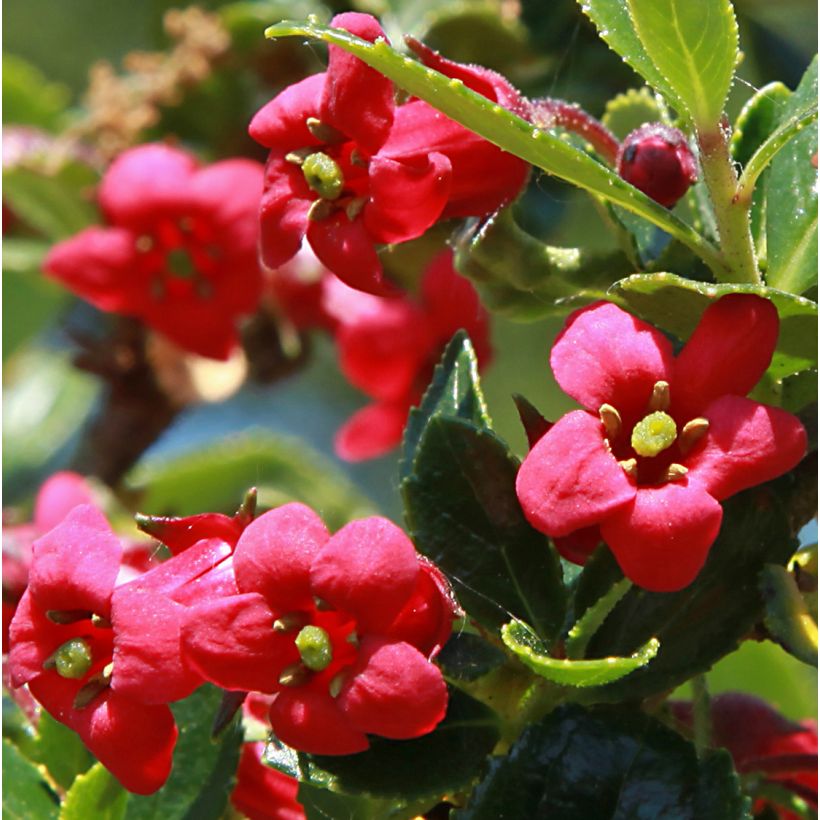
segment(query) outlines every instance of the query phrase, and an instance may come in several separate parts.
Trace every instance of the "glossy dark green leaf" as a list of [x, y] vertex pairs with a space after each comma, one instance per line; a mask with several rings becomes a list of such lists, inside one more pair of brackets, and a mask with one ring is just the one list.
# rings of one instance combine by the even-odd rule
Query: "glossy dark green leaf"
[[455, 812], [453, 820], [496, 820], [500, 818], [548, 818], [552, 820], [662, 818], [666, 820], [743, 820], [747, 819], [737, 777], [723, 754], [698, 760], [693, 746], [667, 727], [643, 713], [621, 708], [586, 711], [574, 704], [560, 707], [541, 722], [527, 728], [506, 756], [492, 759], [486, 778], [477, 786], [466, 808]]
[[79, 776], [68, 791], [60, 811], [60, 820], [121, 820], [124, 816], [128, 799], [128, 794], [117, 781], [101, 764], [97, 763], [87, 772]]
[[780, 401], [783, 408], [795, 413], [812, 403], [817, 401], [818, 395], [818, 370], [806, 370], [782, 380]]
[[466, 332], [458, 331], [448, 345], [439, 364], [435, 368], [432, 379], [419, 407], [411, 410], [405, 430], [402, 447], [402, 458], [400, 464], [400, 479], [407, 478], [411, 473], [421, 437], [428, 422], [433, 416], [440, 415], [464, 419], [479, 428], [490, 429], [491, 423], [479, 380], [478, 365], [474, 349]]
[[28, 755], [34, 761], [43, 765], [57, 784], [64, 789], [68, 789], [78, 775], [86, 771], [94, 763], [94, 758], [87, 750], [77, 734], [51, 717], [48, 713], [42, 712], [37, 727], [37, 736]]
[[730, 144], [730, 150], [733, 160], [742, 166], [746, 165], [755, 152], [774, 131], [783, 117], [784, 108], [791, 95], [791, 91], [781, 82], [772, 82], [756, 91], [744, 105], [735, 122]]
[[[818, 268], [817, 243], [817, 169], [811, 158], [817, 154], [818, 129], [816, 119], [813, 124], [805, 128], [780, 151], [771, 162], [767, 193], [767, 283], [774, 288], [799, 294], [816, 285]], [[782, 121], [787, 121], [817, 102], [817, 59], [815, 59], [785, 107]]]
[[3, 820], [57, 820], [59, 807], [59, 802], [57, 796], [47, 782], [41, 769], [31, 762], [8, 740], [4, 738], [2, 758], [3, 780]]
[[790, 484], [790, 479], [783, 479], [778, 484], [747, 491], [725, 502], [722, 526], [704, 567], [691, 585], [675, 593], [656, 593], [633, 587], [620, 601], [589, 642], [586, 657], [625, 656], [635, 651], [653, 636], [660, 640], [660, 650], [654, 660], [625, 679], [596, 689], [592, 698], [607, 701], [640, 698], [674, 687], [698, 673], [707, 671], [715, 662], [736, 648], [763, 615], [763, 603], [758, 584], [760, 569], [767, 563], [785, 564], [795, 548], [781, 500]]
[[435, 660], [447, 679], [454, 681], [463, 681], [468, 682], [477, 680], [502, 665], [506, 659], [504, 652], [478, 635], [465, 632], [461, 632], [451, 636]]
[[222, 694], [216, 687], [206, 684], [184, 700], [171, 705], [180, 733], [174, 753], [174, 765], [169, 779], [159, 791], [149, 796], [129, 795], [125, 816], [126, 820], [182, 820], [217, 820], [221, 818], [234, 784], [242, 737], [241, 727], [238, 718], [214, 740], [210, 737], [213, 718], [220, 705]]
[[728, 293], [754, 293], [771, 300], [777, 309], [780, 317], [780, 333], [769, 373], [774, 380], [817, 366], [817, 304], [807, 299], [770, 288], [756, 285], [714, 284], [693, 281], [668, 273], [655, 273], [629, 277], [614, 284], [611, 292], [624, 303], [626, 308], [652, 323], [682, 339], [688, 338], [708, 305]]
[[818, 625], [812, 617], [798, 588], [794, 575], [782, 566], [770, 564], [763, 568], [760, 577], [760, 587], [765, 603], [764, 623], [770, 636], [788, 652], [805, 663], [816, 667], [818, 662]]
[[365, 794], [377, 798], [398, 798], [413, 801], [457, 791], [466, 787], [476, 776], [485, 758], [492, 750], [499, 738], [499, 729], [493, 711], [460, 691], [450, 689], [450, 700], [446, 717], [433, 732], [415, 740], [398, 741], [372, 737], [370, 750], [347, 756], [317, 756], [298, 753], [272, 742], [267, 745], [265, 756], [268, 764], [309, 784], [347, 794]]
[[421, 437], [412, 473], [402, 484], [407, 524], [418, 550], [433, 560], [453, 582], [460, 601], [471, 617], [497, 630], [512, 617], [527, 621], [547, 642], [556, 636], [564, 617], [565, 594], [557, 555], [547, 538], [533, 529], [524, 518], [514, 489], [518, 465], [505, 443], [489, 430], [481, 430], [461, 418], [431, 417]]

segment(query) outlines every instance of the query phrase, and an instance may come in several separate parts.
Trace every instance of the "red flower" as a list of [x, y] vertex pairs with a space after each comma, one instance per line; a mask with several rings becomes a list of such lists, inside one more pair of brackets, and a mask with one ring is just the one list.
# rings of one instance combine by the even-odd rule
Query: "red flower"
[[182, 664], [179, 648], [179, 628], [184, 602], [199, 594], [226, 594], [225, 580], [233, 590], [233, 576], [211, 571], [230, 554], [230, 547], [217, 540], [203, 541], [131, 582], [116, 587], [124, 548], [101, 513], [90, 504], [74, 508], [58, 526], [35, 542], [28, 589], [23, 596], [10, 628], [11, 646], [9, 661], [13, 686], [26, 685], [49, 713], [78, 733], [86, 745], [129, 791], [147, 795], [160, 787], [169, 774], [177, 730], [167, 702], [185, 697], [203, 681]]
[[305, 820], [304, 810], [297, 800], [299, 785], [297, 780], [266, 765], [262, 760], [266, 744], [260, 741], [243, 744], [237, 772], [237, 781], [230, 798], [235, 808], [250, 820]]
[[432, 376], [433, 370], [446, 344], [459, 328], [467, 330], [475, 347], [480, 367], [484, 367], [491, 359], [488, 314], [480, 304], [472, 285], [453, 270], [452, 253], [448, 250], [438, 255], [425, 272], [418, 301], [407, 297], [391, 299], [352, 293], [340, 283], [329, 287], [326, 301], [332, 304], [339, 321], [336, 338], [341, 370], [350, 382], [376, 400], [357, 412], [337, 432], [335, 443], [336, 453], [343, 459], [355, 461], [383, 455], [400, 442], [410, 408], [419, 402]]
[[132, 148], [119, 156], [107, 171], [99, 190], [99, 201], [109, 226], [88, 228], [54, 247], [46, 258], [45, 271], [101, 310], [135, 316], [193, 354], [226, 359], [237, 342], [236, 319], [255, 310], [261, 294], [262, 280], [257, 258], [258, 227], [256, 217], [263, 176], [261, 165], [246, 159], [230, 159], [200, 169], [191, 155], [159, 143]]
[[439, 670], [428, 661], [447, 637], [454, 614], [452, 599], [439, 585], [444, 579], [419, 557], [405, 534], [388, 520], [376, 517], [352, 522], [331, 537], [314, 511], [295, 502], [266, 513], [249, 525], [240, 537], [232, 560], [239, 594], [205, 601], [191, 608], [183, 628], [183, 648], [187, 660], [207, 679], [227, 689], [275, 694], [269, 717], [275, 734], [284, 742], [297, 749], [318, 754], [350, 754], [368, 748], [367, 733], [394, 738], [412, 738], [430, 732], [446, 714], [447, 690]]
[[[732, 756], [737, 770], [742, 774], [759, 771], [765, 778], [793, 792], [808, 803], [813, 809], [817, 809], [818, 777], [817, 773], [818, 753], [817, 724], [813, 721], [793, 722], [785, 718], [764, 701], [754, 696], [735, 692], [716, 695], [711, 700], [712, 735], [714, 746], [727, 748]], [[692, 726], [692, 707], [690, 703], [672, 702], [670, 706], [675, 717], [687, 726]], [[778, 816], [786, 820], [797, 820], [797, 815], [777, 806]], [[762, 804], [754, 806], [756, 812], [763, 809]]]
[[[263, 262], [270, 268], [278, 268], [297, 252], [305, 235], [319, 260], [354, 288], [379, 294], [389, 292], [374, 245], [401, 242], [418, 237], [442, 216], [480, 215], [493, 210], [518, 194], [527, 177], [528, 165], [479, 138], [419, 100], [396, 107], [393, 86], [388, 79], [336, 46], [330, 46], [328, 70], [290, 86], [257, 113], [250, 125], [250, 135], [270, 150], [261, 213]], [[348, 13], [335, 16], [331, 24], [372, 42], [385, 36], [378, 22], [368, 14]], [[499, 77], [496, 83], [484, 82], [503, 104], [516, 95], [511, 85], [503, 97], [497, 89], [504, 81]], [[480, 76], [480, 70], [458, 67], [471, 76]], [[454, 65], [441, 61], [442, 70]]]
[[516, 489], [524, 512], [532, 526], [549, 535], [563, 537], [597, 524], [625, 574], [636, 584], [654, 591], [673, 591], [687, 586], [696, 577], [719, 530], [722, 516], [721, 500], [787, 472], [799, 462], [806, 450], [806, 433], [798, 419], [784, 411], [743, 398], [768, 368], [780, 327], [774, 305], [759, 296], [733, 294], [709, 306], [689, 341], [675, 359], [670, 342], [658, 331], [611, 304], [601, 302], [573, 313], [552, 350], [550, 362], [559, 385], [585, 408], [565, 415], [539, 440], [520, 467]]

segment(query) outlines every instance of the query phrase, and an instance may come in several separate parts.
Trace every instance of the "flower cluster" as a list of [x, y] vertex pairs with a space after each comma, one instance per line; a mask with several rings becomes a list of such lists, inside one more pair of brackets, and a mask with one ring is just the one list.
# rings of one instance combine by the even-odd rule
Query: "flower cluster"
[[608, 544], [626, 576], [639, 585], [652, 591], [672, 591], [687, 586], [696, 577], [721, 526], [723, 499], [789, 471], [803, 458], [808, 441], [801, 422], [788, 412], [744, 398], [768, 368], [777, 341], [779, 322], [773, 303], [755, 295], [732, 294], [711, 305], [677, 358], [666, 336], [612, 304], [600, 302], [571, 314], [551, 351], [550, 362], [558, 384], [584, 408], [564, 415], [534, 446], [520, 468], [516, 488], [523, 511], [533, 526], [552, 537], [568, 559], [581, 562], [601, 538]]

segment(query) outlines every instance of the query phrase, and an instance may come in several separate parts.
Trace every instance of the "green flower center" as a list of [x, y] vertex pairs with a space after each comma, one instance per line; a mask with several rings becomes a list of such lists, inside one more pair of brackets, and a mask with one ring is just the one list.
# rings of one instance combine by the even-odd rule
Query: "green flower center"
[[302, 661], [307, 668], [315, 672], [320, 672], [327, 668], [331, 662], [333, 657], [332, 645], [327, 632], [320, 627], [309, 625], [301, 629], [295, 640], [295, 644], [300, 654]]
[[345, 182], [342, 170], [336, 161], [323, 152], [317, 152], [307, 156], [301, 166], [302, 172], [309, 187], [325, 200], [335, 200], [341, 195]]
[[196, 274], [196, 270], [190, 256], [186, 250], [178, 248], [168, 252], [166, 256], [166, 264], [171, 274], [177, 277], [185, 279], [190, 279]]
[[74, 638], [63, 644], [52, 656], [55, 670], [61, 677], [71, 679], [82, 679], [88, 672], [92, 664], [92, 656], [90, 648], [87, 642], [80, 638]]
[[633, 429], [631, 439], [632, 447], [637, 454], [644, 457], [654, 457], [669, 447], [675, 442], [677, 435], [677, 430], [675, 422], [669, 415], [662, 411], [656, 411], [644, 417]]

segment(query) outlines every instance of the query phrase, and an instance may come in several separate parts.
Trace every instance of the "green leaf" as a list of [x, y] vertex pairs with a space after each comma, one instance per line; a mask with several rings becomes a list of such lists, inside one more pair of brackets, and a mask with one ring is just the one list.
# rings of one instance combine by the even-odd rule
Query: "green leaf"
[[351, 53], [386, 76], [407, 92], [425, 101], [459, 123], [502, 148], [547, 172], [619, 204], [653, 222], [686, 244], [719, 272], [724, 271], [724, 264], [715, 247], [667, 210], [624, 181], [614, 172], [556, 134], [533, 127], [530, 123], [468, 88], [459, 80], [451, 79], [400, 54], [382, 40], [370, 43], [341, 30], [323, 27], [310, 20], [306, 23], [284, 21], [268, 28], [265, 35], [272, 38], [286, 36], [309, 37], [335, 45]]
[[547, 642], [556, 636], [563, 620], [565, 596], [558, 559], [550, 542], [527, 523], [516, 497], [515, 482], [518, 465], [503, 441], [490, 431], [479, 429], [463, 419], [435, 416], [429, 420], [419, 444], [412, 474], [402, 483], [406, 520], [417, 548], [436, 563], [454, 583], [459, 599], [471, 617], [492, 628], [499, 628], [512, 617], [526, 620]]
[[477, 680], [488, 674], [502, 665], [506, 659], [504, 652], [477, 635], [466, 632], [459, 632], [451, 636], [435, 660], [446, 678], [452, 681], [469, 682]]
[[271, 741], [266, 748], [265, 759], [268, 764], [306, 783], [346, 794], [365, 794], [377, 798], [395, 798], [414, 801], [458, 791], [468, 786], [499, 739], [497, 720], [493, 711], [462, 692], [450, 689], [450, 698], [446, 717], [433, 732], [418, 739], [401, 741], [370, 737], [371, 745], [367, 751], [350, 756], [317, 756], [298, 753]]
[[817, 401], [818, 391], [818, 370], [805, 370], [800, 373], [789, 376], [782, 380], [780, 402], [782, 407], [790, 412], [795, 413], [812, 403]]
[[[817, 284], [817, 170], [810, 160], [817, 152], [818, 130], [816, 122], [806, 127], [780, 151], [771, 162], [766, 204], [767, 222], [767, 261], [766, 281], [771, 287], [795, 293], [802, 293]], [[807, 108], [817, 102], [817, 61], [816, 57], [785, 107], [784, 122], [800, 118]]]
[[126, 478], [127, 485], [142, 492], [139, 502], [140, 512], [155, 515], [188, 515], [206, 511], [232, 513], [251, 485], [258, 486], [260, 507], [268, 508], [298, 500], [322, 512], [323, 518], [331, 529], [336, 529], [354, 518], [372, 514], [372, 508], [336, 467], [314, 452], [303, 441], [274, 435], [267, 432], [251, 430], [196, 450], [175, 456], [143, 460]]
[[583, 658], [589, 641], [617, 603], [631, 589], [631, 582], [625, 578], [614, 584], [590, 606], [583, 613], [569, 631], [565, 643], [565, 651], [568, 659], [578, 659]]
[[783, 117], [785, 107], [792, 93], [782, 82], [772, 82], [759, 89], [745, 103], [735, 122], [730, 143], [730, 152], [733, 160], [745, 167], [753, 155], [777, 128]]
[[430, 800], [408, 806], [404, 800], [376, 799], [362, 795], [352, 795], [342, 794], [306, 783], [301, 783], [299, 787], [298, 798], [304, 809], [306, 820], [333, 820], [333, 818], [344, 818], [344, 820], [409, 820], [416, 817], [430, 807]]
[[435, 367], [432, 379], [418, 408], [412, 408], [405, 429], [402, 446], [402, 457], [399, 468], [400, 480], [407, 478], [411, 473], [421, 437], [430, 418], [437, 414], [467, 420], [479, 428], [491, 429], [491, 422], [479, 380], [477, 360], [474, 349], [466, 332], [462, 330], [457, 332], [450, 341], [439, 363]]
[[581, 818], [663, 818], [670, 820], [746, 820], [748, 808], [740, 792], [738, 779], [725, 752], [708, 755], [699, 762], [693, 746], [667, 727], [640, 711], [600, 709], [588, 712], [575, 705], [563, 705], [539, 723], [527, 728], [505, 757], [492, 758], [486, 778], [475, 789], [466, 808], [454, 812], [454, 820], [496, 820], [501, 817], [520, 818], [548, 817], [552, 820], [577, 820]]
[[44, 75], [33, 65], [17, 55], [5, 53], [2, 58], [3, 123], [34, 126], [47, 130], [57, 131], [65, 117], [65, 112], [70, 100], [70, 91], [66, 86], [48, 81]]
[[788, 375], [817, 366], [817, 305], [810, 300], [771, 288], [755, 285], [723, 284], [717, 285], [693, 281], [668, 273], [656, 273], [629, 277], [614, 284], [610, 292], [620, 299], [627, 309], [636, 313], [642, 318], [683, 339], [688, 339], [703, 313], [710, 303], [729, 293], [754, 293], [771, 300], [777, 309], [780, 317], [780, 333], [769, 373], [773, 379], [779, 380]]
[[639, 89], [629, 89], [625, 92], [617, 95], [607, 102], [602, 122], [616, 137], [622, 140], [629, 134], [643, 124], [653, 122], [665, 122], [669, 118], [665, 107], [647, 86]]
[[38, 722], [36, 739], [26, 755], [35, 762], [43, 765], [57, 785], [67, 790], [72, 784], [77, 776], [89, 769], [95, 760], [76, 733], [50, 716], [47, 712], [43, 711]]
[[788, 652], [803, 662], [816, 667], [818, 660], [818, 627], [808, 610], [792, 574], [782, 566], [771, 564], [762, 569], [760, 579], [760, 585], [766, 608], [764, 623], [770, 636]]
[[159, 791], [149, 796], [129, 795], [125, 816], [126, 820], [183, 820], [219, 820], [222, 816], [235, 781], [241, 743], [243, 739], [241, 725], [238, 718], [214, 740], [210, 737], [212, 722], [221, 702], [222, 691], [207, 683], [184, 700], [170, 705], [180, 732], [174, 754], [174, 765], [169, 779]]
[[738, 31], [733, 9], [729, 0], [704, 0], [694, 3], [689, 0], [627, 0], [629, 11], [637, 33], [649, 57], [682, 102], [694, 122], [704, 130], [714, 129], [719, 124], [738, 58]]
[[707, 671], [714, 663], [737, 647], [763, 615], [763, 603], [758, 584], [759, 572], [765, 563], [785, 563], [791, 556], [794, 546], [781, 501], [791, 481], [785, 477], [779, 482], [745, 492], [725, 502], [722, 526], [704, 567], [691, 585], [675, 593], [652, 593], [634, 586], [616, 606], [588, 644], [586, 657], [628, 656], [654, 636], [660, 641], [660, 650], [651, 664], [634, 672], [629, 678], [590, 691], [590, 699], [611, 701], [642, 698], [677, 685], [698, 673]]
[[60, 820], [121, 820], [124, 816], [128, 799], [128, 794], [111, 774], [98, 762], [87, 772], [79, 776], [67, 793], [60, 812]]
[[3, 820], [57, 820], [59, 803], [58, 798], [47, 782], [40, 768], [29, 761], [22, 754], [10, 741], [4, 738], [2, 760], [4, 790], [3, 801]]
[[650, 662], [657, 654], [659, 646], [658, 640], [652, 638], [629, 657], [611, 657], [592, 660], [578, 660], [556, 659], [549, 656], [547, 648], [527, 624], [520, 621], [514, 621], [505, 625], [502, 630], [502, 638], [506, 646], [529, 668], [537, 674], [552, 682], [563, 686], [584, 687], [599, 686], [620, 679]]

